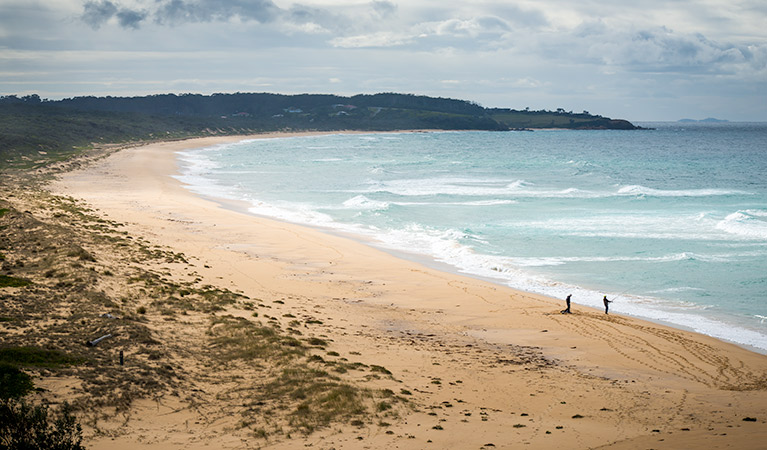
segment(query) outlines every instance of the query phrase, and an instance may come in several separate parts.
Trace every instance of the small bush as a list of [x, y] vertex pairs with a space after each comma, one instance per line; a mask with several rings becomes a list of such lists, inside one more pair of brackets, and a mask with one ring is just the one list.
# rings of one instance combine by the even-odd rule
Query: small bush
[[380, 413], [381, 412], [388, 410], [392, 408], [392, 405], [386, 402], [381, 402], [377, 404], [377, 409]]
[[5, 275], [0, 275], [0, 287], [23, 287], [32, 283], [28, 280], [9, 276]]
[[391, 375], [392, 374], [389, 370], [382, 366], [378, 365], [371, 365], [370, 368], [371, 371], [374, 372], [382, 373], [387, 375]]
[[308, 338], [307, 342], [309, 345], [323, 347], [327, 346], [329, 344], [324, 340], [319, 338], [313, 337], [309, 339]]
[[[21, 398], [34, 389], [34, 385], [30, 376], [19, 369], [9, 364], [0, 363], [0, 399]], [[3, 444], [0, 444], [1, 449]]]
[[48, 350], [35, 347], [8, 347], [4, 348], [0, 348], [0, 364], [4, 363], [16, 366], [54, 368], [82, 363], [81, 359], [64, 353], [57, 350]]
[[85, 450], [81, 444], [82, 438], [82, 432], [81, 427], [72, 414], [69, 405], [65, 403], [53, 418], [49, 416], [48, 406], [32, 406], [21, 400], [8, 399], [0, 402], [0, 449], [44, 449], [67, 450]]

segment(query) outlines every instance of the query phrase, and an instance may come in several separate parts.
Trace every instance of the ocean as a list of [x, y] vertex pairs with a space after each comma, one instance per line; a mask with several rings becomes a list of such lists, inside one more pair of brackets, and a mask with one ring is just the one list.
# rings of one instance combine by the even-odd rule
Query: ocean
[[702, 333], [767, 353], [767, 123], [642, 123], [654, 130], [628, 131], [537, 130], [533, 132], [454, 132], [347, 134], [251, 140], [180, 152], [180, 179], [193, 192], [210, 197], [247, 201], [250, 213], [353, 235], [391, 252], [432, 260], [460, 273], [491, 280], [510, 287], [562, 299], [572, 293], [573, 305], [601, 307], [603, 294], [614, 300], [610, 312], [643, 318]]

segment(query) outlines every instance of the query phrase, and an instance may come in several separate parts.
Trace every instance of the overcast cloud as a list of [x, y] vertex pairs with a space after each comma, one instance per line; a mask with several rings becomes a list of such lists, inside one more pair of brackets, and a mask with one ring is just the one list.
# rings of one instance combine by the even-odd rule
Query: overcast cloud
[[582, 110], [632, 120], [676, 120], [683, 117], [702, 118], [711, 116], [733, 120], [767, 120], [767, 7], [763, 0], [729, 0], [679, 1], [639, 0], [623, 2], [544, 0], [463, 2], [374, 0], [307, 0], [300, 2], [269, 0], [0, 0], [0, 94], [30, 94], [55, 99], [79, 95], [140, 95], [169, 92], [252, 92], [357, 94], [389, 91], [459, 98], [490, 106], [524, 108]]

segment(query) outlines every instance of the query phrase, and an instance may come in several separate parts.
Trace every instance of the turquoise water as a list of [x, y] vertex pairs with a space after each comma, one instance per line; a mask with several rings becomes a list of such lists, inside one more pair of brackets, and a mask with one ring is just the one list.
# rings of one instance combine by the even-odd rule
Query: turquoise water
[[767, 124], [660, 124], [648, 131], [575, 131], [402, 133], [281, 138], [248, 141], [179, 153], [183, 181], [196, 193], [251, 202], [251, 213], [360, 235], [386, 249], [419, 254], [450, 265], [458, 272], [489, 278], [512, 287], [562, 298], [572, 293], [574, 305], [600, 306], [602, 294], [614, 299], [612, 312], [666, 322], [767, 352], [767, 194]]

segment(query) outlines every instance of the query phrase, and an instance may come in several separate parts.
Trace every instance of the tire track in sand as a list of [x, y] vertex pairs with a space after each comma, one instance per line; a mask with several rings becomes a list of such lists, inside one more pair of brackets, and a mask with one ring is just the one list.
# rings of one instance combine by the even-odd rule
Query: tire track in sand
[[564, 328], [588, 338], [603, 341], [616, 353], [638, 365], [659, 372], [679, 377], [718, 389], [737, 390], [767, 389], [767, 374], [754, 372], [748, 368], [740, 361], [733, 362], [730, 357], [713, 347], [702, 342], [686, 336], [681, 332], [642, 324], [619, 317], [587, 312], [579, 313], [570, 315], [548, 314], [549, 318]]

